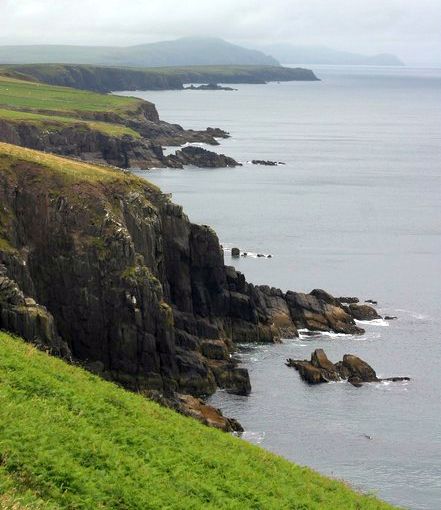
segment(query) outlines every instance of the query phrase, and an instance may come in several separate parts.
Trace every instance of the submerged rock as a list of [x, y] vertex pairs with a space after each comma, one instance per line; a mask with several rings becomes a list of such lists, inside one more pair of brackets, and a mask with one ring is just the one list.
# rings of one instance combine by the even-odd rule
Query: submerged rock
[[359, 387], [364, 383], [389, 381], [393, 382], [404, 381], [409, 381], [410, 377], [395, 377], [383, 379], [378, 378], [374, 369], [366, 362], [354, 355], [350, 354], [345, 354], [342, 361], [334, 364], [328, 359], [325, 353], [322, 349], [316, 349], [311, 355], [311, 360], [301, 360], [287, 359], [287, 366], [295, 368], [299, 373], [302, 379], [310, 384], [317, 384], [331, 381], [346, 380], [354, 386]]
[[285, 165], [285, 163], [279, 161], [263, 160], [253, 160], [250, 162], [254, 165], [272, 166]]

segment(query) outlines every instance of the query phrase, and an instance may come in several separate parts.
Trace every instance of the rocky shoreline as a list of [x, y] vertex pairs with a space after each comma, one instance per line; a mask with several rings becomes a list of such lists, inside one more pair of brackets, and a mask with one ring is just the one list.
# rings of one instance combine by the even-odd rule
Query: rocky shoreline
[[113, 177], [109, 184], [80, 177], [75, 181], [67, 180], [55, 169], [13, 158], [4, 160], [0, 174], [1, 231], [0, 258], [0, 327], [16, 333], [56, 354], [77, 360], [96, 373], [136, 391], [158, 391], [168, 398], [175, 394], [190, 394], [197, 397], [209, 396], [219, 387], [245, 396], [251, 389], [248, 372], [231, 357], [237, 342], [278, 342], [282, 338], [297, 337], [300, 328], [360, 335], [363, 331], [354, 321], [363, 312], [365, 317], [375, 315], [370, 306], [347, 306], [320, 289], [307, 294], [254, 285], [231, 266], [225, 266], [223, 252], [216, 235], [208, 226], [191, 224], [182, 209], [146, 181], [116, 170], [109, 170]]

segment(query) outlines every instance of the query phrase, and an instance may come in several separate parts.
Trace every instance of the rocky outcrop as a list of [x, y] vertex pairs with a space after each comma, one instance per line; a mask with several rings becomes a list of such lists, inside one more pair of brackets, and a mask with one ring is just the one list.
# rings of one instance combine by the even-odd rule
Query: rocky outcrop
[[361, 334], [365, 331], [356, 325], [350, 309], [345, 308], [339, 301], [324, 291], [317, 289], [308, 294], [300, 293], [290, 291], [286, 295], [286, 301], [292, 316], [298, 328], [304, 328], [314, 331], [333, 331], [338, 333], [353, 334]]
[[394, 382], [405, 381], [409, 381], [410, 377], [395, 377], [383, 379], [378, 378], [374, 369], [367, 363], [357, 356], [349, 354], [345, 354], [342, 361], [334, 364], [328, 359], [325, 353], [322, 349], [316, 349], [311, 355], [311, 360], [299, 360], [287, 359], [287, 366], [295, 368], [299, 373], [302, 379], [309, 384], [318, 384], [333, 381], [346, 380], [354, 386], [358, 387], [365, 383], [390, 381]]
[[155, 391], [145, 391], [144, 395], [150, 399], [164, 406], [172, 409], [184, 415], [195, 419], [208, 426], [220, 429], [226, 432], [233, 432], [238, 433], [243, 432], [243, 428], [239, 422], [233, 418], [225, 417], [220, 409], [214, 407], [208, 404], [203, 400], [192, 395], [175, 393], [176, 394], [164, 396], [162, 393]]
[[179, 150], [173, 155], [168, 156], [167, 160], [169, 165], [170, 166], [178, 168], [187, 165], [191, 165], [206, 168], [220, 168], [242, 166], [237, 161], [230, 157], [207, 150], [197, 146], [188, 146]]
[[227, 87], [219, 85], [216, 83], [210, 83], [208, 84], [202, 84], [198, 86], [192, 85], [185, 87], [184, 86], [184, 90], [188, 90], [219, 91], [217, 90], [224, 91], [236, 91], [237, 89], [231, 87]]
[[26, 340], [33, 343], [38, 346], [47, 350], [52, 354], [66, 358], [70, 358], [70, 351], [66, 343], [61, 339], [57, 333], [53, 317], [46, 308], [36, 303], [34, 299], [30, 297], [26, 297], [15, 281], [11, 280], [7, 275], [6, 265], [0, 264], [0, 329], [12, 331]]
[[[55, 167], [35, 161], [8, 158], [0, 154], [0, 261], [4, 266], [3, 277], [23, 293], [16, 303], [5, 297], [0, 302], [2, 326], [31, 340], [39, 339], [55, 351], [70, 352], [72, 356], [103, 376], [136, 390], [153, 389], [164, 393], [177, 391], [198, 396], [212, 393], [218, 386], [240, 394], [248, 394], [251, 388], [248, 374], [231, 356], [236, 342], [274, 342], [298, 335], [297, 328], [354, 333], [361, 333], [348, 310], [324, 291], [301, 294], [248, 283], [240, 272], [224, 264], [223, 252], [216, 235], [209, 227], [191, 224], [182, 210], [148, 182], [117, 170], [108, 170], [110, 175], [96, 179], [81, 174], [81, 170], [63, 170], [63, 161], [57, 159]], [[46, 323], [40, 319], [25, 327], [20, 315], [26, 297], [31, 299], [26, 307], [26, 317], [46, 315]]]
[[372, 306], [368, 305], [349, 304], [349, 310], [350, 314], [355, 318], [353, 319], [359, 320], [368, 321], [381, 318], [381, 317]]

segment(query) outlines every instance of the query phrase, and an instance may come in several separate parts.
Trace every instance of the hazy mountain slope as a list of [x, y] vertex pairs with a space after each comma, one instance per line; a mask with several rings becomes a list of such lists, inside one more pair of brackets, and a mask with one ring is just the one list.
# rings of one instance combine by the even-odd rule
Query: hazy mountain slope
[[247, 49], [216, 38], [183, 38], [176, 40], [126, 47], [72, 46], [64, 45], [8, 46], [0, 46], [0, 63], [71, 63], [143, 67], [162, 66], [207, 65], [278, 65], [277, 60], [257, 50]]
[[299, 46], [291, 44], [274, 44], [262, 47], [260, 49], [272, 55], [281, 62], [287, 64], [318, 64], [341, 65], [375, 65], [400, 66], [405, 64], [396, 56], [389, 54], [365, 55], [318, 46]]

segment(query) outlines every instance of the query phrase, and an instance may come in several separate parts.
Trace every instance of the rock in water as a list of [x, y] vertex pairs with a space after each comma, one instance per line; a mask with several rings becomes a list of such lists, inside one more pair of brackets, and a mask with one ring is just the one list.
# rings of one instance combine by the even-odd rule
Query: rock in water
[[252, 160], [252, 164], [255, 165], [272, 166], [285, 165], [285, 163], [279, 161], [263, 160]]
[[381, 318], [381, 317], [372, 306], [367, 305], [349, 304], [349, 312], [355, 320], [366, 320], [368, 321]]
[[342, 362], [341, 369], [341, 373], [349, 373], [348, 380], [350, 383], [357, 382], [376, 382], [379, 380], [374, 369], [367, 363], [360, 358], [354, 355], [349, 354], [345, 354]]
[[354, 386], [359, 387], [364, 383], [387, 381], [393, 382], [404, 381], [409, 381], [410, 377], [395, 377], [384, 379], [379, 379], [376, 374], [375, 370], [367, 363], [357, 356], [349, 354], [344, 355], [343, 360], [335, 364], [330, 361], [322, 349], [316, 349], [311, 355], [310, 361], [306, 360], [299, 360], [287, 359], [287, 366], [295, 368], [299, 373], [302, 379], [310, 384], [317, 384], [331, 381], [346, 380]]
[[355, 297], [340, 297], [336, 299], [343, 304], [355, 304], [359, 302], [359, 298]]
[[184, 90], [207, 90], [214, 91], [218, 90], [225, 91], [237, 91], [237, 89], [229, 87], [219, 85], [215, 83], [207, 83], [209, 84], [204, 84], [197, 86], [193, 85], [193, 84], [187, 87], [184, 87]]
[[192, 165], [205, 168], [218, 168], [242, 166], [236, 160], [223, 154], [218, 154], [200, 147], [194, 146], [188, 146], [176, 151], [176, 154], [167, 156], [169, 164], [173, 167], [185, 165]]

